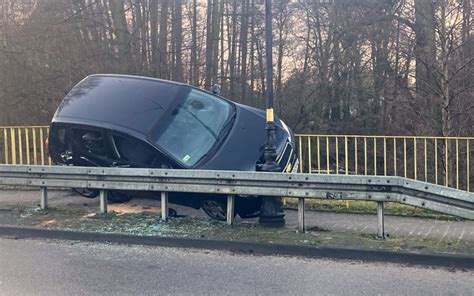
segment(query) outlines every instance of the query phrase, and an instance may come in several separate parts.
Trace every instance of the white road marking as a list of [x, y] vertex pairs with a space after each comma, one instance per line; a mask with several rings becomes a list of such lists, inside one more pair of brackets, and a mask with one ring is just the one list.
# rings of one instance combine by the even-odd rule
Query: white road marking
[[439, 239], [439, 243], [443, 240], [447, 233], [450, 227], [449, 223], [443, 234], [440, 240]]
[[435, 225], [431, 225], [428, 231], [425, 233], [424, 237], [427, 237], [430, 233], [432, 230], [434, 226]]
[[415, 225], [411, 231], [410, 230], [409, 235], [412, 235], [415, 230], [416, 229], [418, 225]]

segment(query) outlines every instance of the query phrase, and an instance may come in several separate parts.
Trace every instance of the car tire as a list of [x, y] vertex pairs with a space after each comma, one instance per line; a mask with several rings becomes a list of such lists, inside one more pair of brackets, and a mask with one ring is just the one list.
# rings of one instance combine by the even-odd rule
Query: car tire
[[240, 212], [238, 213], [239, 215], [242, 219], [246, 219], [255, 218], [260, 216], [260, 211], [257, 211], [253, 213], [244, 213]]
[[130, 201], [134, 197], [131, 195], [126, 193], [115, 191], [108, 191], [107, 194], [107, 200], [112, 203], [122, 203]]
[[73, 191], [78, 194], [84, 197], [89, 198], [94, 198], [98, 196], [99, 194], [99, 190], [95, 189], [81, 188], [72, 188]]
[[255, 218], [260, 216], [261, 202], [261, 198], [256, 197], [254, 196], [255, 197], [246, 198], [242, 197], [238, 201], [236, 207], [236, 211], [242, 219], [246, 219]]
[[[226, 221], [227, 215], [227, 202], [222, 200], [210, 199], [206, 200], [202, 200], [201, 207], [206, 214], [210, 217], [215, 220], [224, 221]], [[235, 217], [235, 212], [234, 215]]]

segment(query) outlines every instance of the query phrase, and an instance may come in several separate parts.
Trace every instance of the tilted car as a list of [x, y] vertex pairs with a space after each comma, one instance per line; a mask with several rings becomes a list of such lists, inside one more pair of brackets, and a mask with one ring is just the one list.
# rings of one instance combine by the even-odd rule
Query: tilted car
[[[52, 120], [49, 138], [49, 153], [54, 162], [62, 165], [128, 167], [219, 170], [258, 171], [263, 163], [264, 144], [266, 137], [264, 111], [236, 103], [216, 95], [185, 84], [143, 77], [119, 75], [91, 75], [79, 82], [67, 95], [60, 104]], [[217, 219], [225, 219], [226, 211], [226, 199], [224, 195], [210, 194], [170, 193], [169, 202], [196, 208], [202, 208], [211, 217]], [[296, 171], [298, 164], [294, 134], [280, 119], [276, 118], [276, 144], [278, 156], [277, 161], [282, 171]], [[261, 199], [237, 195], [235, 203], [236, 213], [244, 218], [253, 217], [259, 214]], [[135, 196], [160, 196], [152, 192], [142, 192], [110, 191], [107, 196], [111, 201], [120, 202], [128, 200]], [[94, 191], [81, 192], [87, 195], [95, 196]]]

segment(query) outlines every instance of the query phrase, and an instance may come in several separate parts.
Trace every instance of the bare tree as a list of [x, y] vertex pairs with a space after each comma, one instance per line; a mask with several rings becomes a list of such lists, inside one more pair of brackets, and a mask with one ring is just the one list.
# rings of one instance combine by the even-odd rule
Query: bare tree
[[[402, 0], [384, 1], [362, 0], [355, 1], [339, 0], [274, 0], [275, 44], [275, 94], [276, 110], [296, 131], [330, 133], [378, 133], [456, 135], [471, 135], [474, 124], [474, 69], [473, 64], [474, 44], [472, 32], [472, 0]], [[262, 1], [248, 0], [233, 1], [215, 0], [58, 0], [41, 1], [21, 0], [0, 0], [0, 124], [44, 124], [49, 121], [59, 101], [75, 83], [90, 73], [129, 73], [182, 81], [209, 89], [215, 83], [222, 83], [222, 94], [236, 101], [263, 108], [265, 86], [264, 6]]]

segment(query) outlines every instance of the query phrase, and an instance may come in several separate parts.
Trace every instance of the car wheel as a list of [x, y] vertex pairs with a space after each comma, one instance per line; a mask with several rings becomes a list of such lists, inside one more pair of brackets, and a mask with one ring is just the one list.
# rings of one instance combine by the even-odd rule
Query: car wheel
[[207, 215], [213, 219], [217, 220], [224, 221], [226, 220], [227, 204], [225, 201], [213, 200], [204, 200], [201, 205], [202, 208]]
[[113, 191], [108, 191], [107, 194], [107, 200], [112, 203], [122, 203], [130, 201], [133, 197], [132, 195], [121, 192]]
[[260, 215], [260, 211], [255, 211], [257, 212], [249, 213], [245, 213], [239, 212], [239, 216], [243, 219], [247, 219], [259, 217]]
[[99, 190], [95, 189], [81, 188], [72, 188], [72, 190], [78, 194], [87, 198], [94, 198], [98, 196], [99, 194]]
[[236, 210], [240, 217], [244, 219], [255, 218], [259, 216], [260, 215], [261, 203], [261, 198], [255, 197], [247, 198], [243, 198], [238, 201], [236, 208]]

